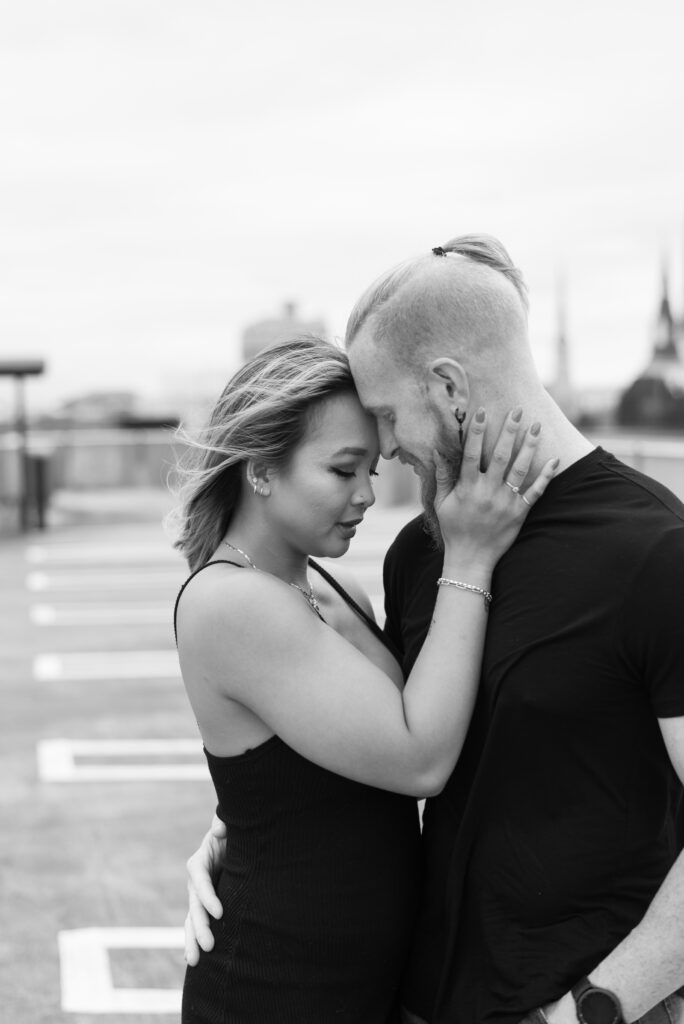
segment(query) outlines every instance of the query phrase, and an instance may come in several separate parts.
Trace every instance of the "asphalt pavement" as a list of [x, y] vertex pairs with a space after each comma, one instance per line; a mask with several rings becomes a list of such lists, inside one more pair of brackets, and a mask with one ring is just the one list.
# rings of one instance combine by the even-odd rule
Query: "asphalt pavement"
[[[196, 727], [186, 699], [175, 658], [172, 624], [173, 601], [187, 570], [160, 524], [169, 499], [159, 491], [64, 495], [53, 503], [48, 530], [0, 540], [0, 668], [2, 753], [0, 855], [3, 895], [0, 911], [0, 964], [3, 1017], [14, 1024], [91, 1024], [105, 1016], [109, 1024], [178, 1024], [183, 973], [182, 924], [185, 914], [185, 861], [207, 827], [215, 806]], [[381, 562], [387, 545], [415, 508], [373, 509], [343, 561], [368, 589], [380, 619], [382, 613]]]

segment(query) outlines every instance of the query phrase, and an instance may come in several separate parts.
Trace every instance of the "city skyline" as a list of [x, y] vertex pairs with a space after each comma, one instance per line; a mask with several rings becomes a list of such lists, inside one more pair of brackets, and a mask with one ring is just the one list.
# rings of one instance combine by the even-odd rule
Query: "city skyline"
[[[544, 380], [554, 377], [558, 278], [564, 279], [570, 377], [579, 388], [625, 386], [648, 364], [660, 292], [661, 261], [668, 259], [673, 309], [684, 312], [684, 134], [679, 129], [684, 91], [684, 13], [677, 2], [654, 0], [647, 13], [633, 5], [583, 0], [559, 12], [537, 0], [523, 0], [513, 11], [502, 2], [428, 3], [418, 20], [408, 2], [349, 3], [331, 14], [308, 0], [295, 0], [284, 9], [271, 0], [260, 0], [239, 13], [215, 2], [110, 0], [94, 7], [85, 0], [36, 1], [6, 10], [0, 44], [0, 87], [9, 99], [0, 113], [6, 155], [0, 168], [0, 355], [44, 357], [49, 373], [29, 388], [35, 409], [102, 387], [132, 389], [150, 397], [196, 376], [220, 385], [239, 362], [243, 329], [294, 300], [306, 320], [323, 319], [333, 337], [343, 336], [346, 315], [362, 290], [388, 266], [461, 233], [482, 230], [500, 236], [531, 287], [531, 345]], [[12, 401], [1, 389], [0, 414]]]
[[[128, 392], [134, 399], [134, 407], [143, 413], [146, 399], [150, 401], [154, 410], [185, 415], [188, 407], [196, 404], [200, 407], [212, 401], [224, 383], [220, 361], [190, 370], [170, 367], [160, 370], [153, 384], [151, 378], [140, 388], [128, 372], [124, 371], [118, 380], [105, 379], [96, 373], [91, 377], [84, 373], [80, 389], [67, 386], [61, 390], [50, 387], [49, 358], [45, 367], [47, 380], [35, 376], [28, 385], [32, 413], [50, 413], [91, 396]], [[684, 302], [672, 301], [670, 264], [661, 260], [658, 276], [659, 291], [655, 292], [652, 315], [645, 329], [642, 357], [633, 374], [617, 378], [612, 374], [582, 381], [572, 372], [573, 356], [572, 338], [567, 329], [568, 318], [567, 281], [559, 275], [556, 285], [553, 333], [534, 352], [538, 364], [541, 349], [542, 358], [540, 372], [545, 384], [553, 389], [558, 382], [559, 338], [562, 334], [566, 371], [570, 375], [564, 379], [573, 390], [577, 411], [601, 408], [609, 395], [617, 396], [651, 363], [656, 332], [657, 314], [662, 294], [663, 275], [668, 283], [668, 293], [674, 313], [684, 321]], [[276, 322], [287, 317], [282, 311], [274, 308], [265, 312], [264, 316], [244, 325], [231, 346], [230, 356], [225, 359], [224, 373], [230, 375], [245, 358], [244, 340], [263, 319]], [[314, 325], [325, 329], [316, 332], [342, 345], [343, 337], [328, 330], [325, 315], [311, 320], [301, 318], [297, 304], [288, 300], [282, 304], [284, 310], [290, 306], [290, 315], [308, 331]], [[0, 420], [11, 421], [12, 397], [8, 391], [0, 400]], [[13, 352], [8, 348], [8, 356], [16, 355], [20, 357], [41, 355], [34, 352]], [[189, 401], [192, 390], [196, 390], [196, 402]], [[531, 325], [531, 339], [534, 351], [535, 334]]]

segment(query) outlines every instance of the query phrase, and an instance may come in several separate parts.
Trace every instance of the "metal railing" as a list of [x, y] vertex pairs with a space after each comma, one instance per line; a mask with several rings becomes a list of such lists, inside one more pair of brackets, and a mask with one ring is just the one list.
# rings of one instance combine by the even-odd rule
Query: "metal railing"
[[[31, 433], [28, 448], [29, 497], [32, 508], [32, 525], [39, 525], [40, 511], [35, 504], [49, 501], [49, 495], [59, 490], [78, 492], [122, 488], [150, 487], [164, 489], [183, 446], [168, 429], [69, 429]], [[592, 435], [591, 440], [601, 445], [629, 464], [666, 485], [684, 501], [684, 436], [615, 434]], [[0, 529], [14, 523], [21, 495], [22, 479], [20, 438], [15, 433], [0, 434]], [[377, 487], [378, 504], [385, 505], [415, 503], [417, 496], [417, 481], [409, 469], [395, 463], [382, 465]]]

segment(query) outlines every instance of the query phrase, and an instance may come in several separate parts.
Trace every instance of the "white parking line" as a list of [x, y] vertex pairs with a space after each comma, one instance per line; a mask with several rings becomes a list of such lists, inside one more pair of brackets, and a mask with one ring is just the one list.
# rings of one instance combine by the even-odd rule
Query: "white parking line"
[[170, 625], [172, 620], [171, 603], [149, 604], [127, 602], [123, 604], [77, 604], [67, 605], [35, 604], [29, 608], [29, 618], [34, 625], [40, 626], [133, 625]]
[[29, 591], [34, 592], [83, 590], [98, 594], [104, 590], [129, 589], [138, 589], [160, 587], [178, 589], [187, 575], [181, 566], [177, 570], [155, 568], [150, 569], [140, 568], [109, 568], [102, 570], [95, 568], [70, 572], [54, 572], [32, 571], [26, 577], [26, 586]]
[[167, 650], [96, 652], [57, 654], [49, 653], [35, 657], [33, 663], [33, 679], [42, 682], [62, 680], [131, 680], [165, 678], [178, 678], [180, 674], [177, 653], [172, 649]]
[[171, 548], [170, 544], [166, 546], [154, 544], [77, 544], [65, 543], [50, 545], [31, 545], [25, 549], [25, 560], [33, 565], [40, 565], [111, 563], [120, 564], [130, 562], [138, 564], [163, 563], [173, 564], [182, 562], [182, 556]]
[[182, 995], [180, 989], [114, 988], [108, 950], [117, 949], [182, 949], [184, 941], [182, 928], [122, 928], [86, 928], [58, 932], [58, 945], [60, 958], [61, 1008], [64, 1012], [83, 1013], [180, 1013]]
[[[29, 610], [30, 621], [35, 625], [40, 627], [61, 626], [110, 626], [114, 627], [128, 625], [168, 625], [171, 629], [172, 621], [172, 607], [170, 602], [159, 604], [132, 604], [127, 602], [123, 604], [62, 605], [40, 604], [32, 605]], [[382, 594], [374, 588], [370, 588], [369, 596], [375, 610], [377, 619], [380, 623], [384, 614]]]
[[[71, 782], [188, 781], [206, 781], [209, 777], [200, 739], [92, 740], [77, 740], [57, 738], [40, 741], [37, 746], [38, 776], [43, 782]], [[111, 760], [126, 758], [138, 758], [138, 763], [114, 764], [77, 764], [78, 757], [94, 757]], [[144, 763], [143, 759], [161, 756], [168, 758], [164, 763]], [[196, 761], [183, 763], [173, 758], [194, 756]]]

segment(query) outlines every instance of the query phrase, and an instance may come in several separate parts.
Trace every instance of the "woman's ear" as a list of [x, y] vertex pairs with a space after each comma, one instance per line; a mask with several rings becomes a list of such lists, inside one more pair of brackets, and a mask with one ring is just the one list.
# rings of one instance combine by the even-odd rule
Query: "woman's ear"
[[468, 407], [470, 392], [467, 373], [459, 362], [451, 358], [444, 357], [431, 361], [428, 368], [428, 394], [434, 406], [439, 409], [452, 419], [458, 409], [464, 414]]
[[254, 493], [263, 497], [270, 495], [270, 480], [269, 469], [266, 464], [259, 460], [249, 459], [246, 464], [246, 473], [247, 485], [252, 489]]

